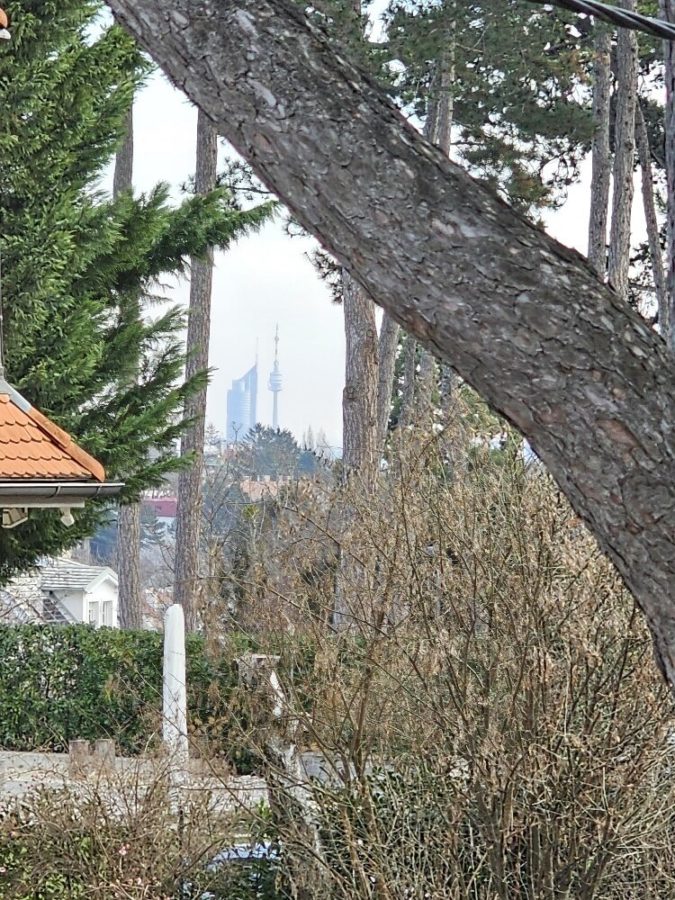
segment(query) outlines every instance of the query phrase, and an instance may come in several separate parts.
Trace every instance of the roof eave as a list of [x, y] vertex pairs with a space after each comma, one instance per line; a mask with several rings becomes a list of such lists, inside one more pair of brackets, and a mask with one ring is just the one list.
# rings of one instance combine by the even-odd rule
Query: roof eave
[[0, 481], [0, 508], [17, 507], [30, 508], [41, 507], [46, 508], [72, 505], [93, 499], [117, 496], [125, 485], [119, 482], [70, 481], [66, 480], [14, 480]]

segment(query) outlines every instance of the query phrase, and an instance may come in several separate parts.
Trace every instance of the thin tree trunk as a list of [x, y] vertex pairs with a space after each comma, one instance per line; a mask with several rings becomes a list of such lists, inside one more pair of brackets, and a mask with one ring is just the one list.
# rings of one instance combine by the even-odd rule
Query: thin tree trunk
[[[343, 393], [343, 451], [342, 462], [345, 483], [357, 478], [359, 487], [368, 495], [375, 489], [379, 467], [380, 447], [378, 440], [377, 392], [378, 382], [378, 345], [374, 303], [364, 291], [344, 269], [342, 274], [345, 335], [345, 385]], [[340, 547], [331, 618], [334, 627], [341, 630], [355, 625], [355, 604], [363, 600], [360, 595], [365, 584], [366, 575], [361, 562]], [[343, 504], [341, 520], [341, 532], [345, 540], [354, 520], [355, 513], [351, 501]]]
[[[452, 129], [454, 118], [454, 94], [455, 68], [454, 19], [451, 24], [447, 50], [442, 59], [425, 123], [425, 136], [438, 147], [449, 157], [452, 144]], [[385, 311], [382, 322], [379, 346], [378, 419], [378, 447], [383, 449], [391, 405], [396, 354], [398, 346], [399, 328]], [[404, 379], [410, 379], [402, 404], [404, 408], [403, 420], [410, 419], [413, 409], [411, 405], [415, 394], [416, 365], [406, 365]], [[435, 367], [432, 356], [425, 358], [426, 350], [422, 354], [420, 377], [424, 375], [433, 378]], [[444, 373], [441, 393], [450, 395], [454, 374], [448, 368]], [[433, 389], [433, 381], [427, 386], [421, 388], [420, 392], [423, 397]], [[413, 359], [417, 349], [413, 346], [409, 352]]]
[[454, 122], [454, 87], [456, 75], [455, 56], [455, 24], [454, 19], [450, 24], [447, 46], [441, 57], [439, 67], [438, 90], [434, 105], [436, 110], [433, 119], [433, 129], [430, 133], [429, 138], [446, 156], [450, 156], [452, 144], [452, 129]]
[[133, 103], [126, 116], [124, 140], [116, 155], [113, 177], [113, 198], [117, 197], [121, 194], [132, 189], [133, 181], [134, 143], [133, 120]]
[[[452, 129], [454, 114], [454, 96], [453, 89], [455, 77], [454, 48], [454, 30], [451, 24], [451, 33], [447, 50], [440, 59], [424, 128], [424, 136], [449, 157], [452, 143]], [[430, 425], [432, 421], [432, 397], [437, 381], [438, 370], [432, 353], [422, 347], [412, 346], [406, 359], [401, 421], [405, 425], [415, 420]], [[415, 361], [419, 355], [419, 372]], [[407, 378], [412, 379], [408, 385]]]
[[346, 475], [353, 474], [357, 476], [367, 491], [374, 490], [379, 460], [377, 401], [378, 385], [378, 342], [374, 303], [345, 270], [342, 275], [345, 336], [345, 384], [343, 394], [343, 464]]
[[[207, 388], [205, 386], [186, 401], [185, 414], [192, 424], [185, 431], [181, 440], [182, 455], [193, 454], [193, 464], [179, 473], [178, 491], [174, 585], [174, 601], [183, 605], [187, 629], [194, 630], [197, 624], [199, 587], [199, 546], [202, 500], [201, 484], [202, 480]], [[192, 258], [187, 340], [186, 380], [208, 369], [213, 266], [213, 255], [210, 250], [205, 260]], [[217, 177], [217, 135], [208, 117], [200, 110], [198, 115], [195, 190], [199, 194], [207, 194], [215, 188]]]
[[592, 146], [592, 166], [588, 250], [588, 257], [590, 265], [600, 278], [605, 280], [607, 268], [607, 231], [611, 166], [610, 139], [611, 50], [611, 34], [603, 25], [596, 24], [595, 50], [592, 112], [594, 127]]
[[[378, 419], [377, 415], [378, 393], [378, 341], [374, 305], [361, 286], [353, 280], [347, 271], [342, 270], [343, 308], [346, 343], [345, 350], [345, 385], [343, 393], [343, 462], [345, 475], [358, 474], [366, 490], [374, 490], [379, 462]], [[353, 13], [360, 18], [362, 13], [360, 0], [351, 0]]]
[[663, 673], [675, 685], [675, 411], [672, 404], [675, 364], [658, 334], [589, 271], [587, 262], [523, 218], [422, 139], [383, 93], [331, 47], [290, 0], [172, 0], [107, 0], [168, 76], [211, 116], [216, 125], [297, 219], [401, 325], [453, 365], [454, 369], [525, 436], [618, 569], [645, 614]]
[[[608, 281], [623, 299], [627, 299], [630, 259], [631, 217], [634, 192], [635, 124], [637, 93], [637, 62], [638, 50], [636, 33], [620, 28], [617, 41], [617, 91], [613, 177], [612, 215], [608, 261]], [[623, 6], [627, 9], [634, 9], [634, 0], [624, 0]]]
[[[121, 628], [132, 629], [140, 629], [143, 625], [140, 567], [141, 511], [140, 502], [120, 506], [118, 513], [117, 530], [117, 551], [119, 624]], [[113, 196], [117, 197], [122, 193], [133, 190], [133, 158], [134, 152], [133, 105], [127, 115], [125, 136], [116, 156], [113, 180]], [[140, 299], [137, 314], [140, 317]]]
[[641, 172], [642, 196], [649, 248], [658, 312], [658, 321], [663, 335], [667, 334], [668, 310], [666, 284], [660, 240], [660, 231], [656, 213], [649, 139], [643, 112], [639, 102], [636, 111], [636, 143]]
[[[665, 67], [664, 76], [666, 91], [665, 116], [665, 151], [667, 186], [666, 225], [667, 266], [666, 271], [667, 306], [667, 315], [662, 327], [662, 333], [665, 337], [671, 354], [675, 355], [675, 42], [663, 41]], [[669, 22], [675, 23], [675, 0], [660, 0], [660, 15]]]
[[[440, 107], [436, 117], [434, 142], [445, 155], [449, 157], [452, 149], [452, 129], [454, 122], [454, 85], [456, 77], [455, 56], [456, 58], [455, 43], [456, 22], [453, 18], [450, 27], [449, 47], [447, 56], [443, 61], [441, 69], [440, 90]], [[444, 415], [449, 411], [451, 398], [455, 383], [454, 373], [447, 363], [440, 363], [439, 369], [438, 386], [440, 397], [440, 402]]]
[[378, 380], [377, 403], [377, 451], [381, 454], [385, 445], [391, 408], [396, 359], [400, 330], [399, 325], [385, 312], [382, 319], [378, 343]]
[[407, 334], [403, 350], [403, 385], [400, 411], [398, 423], [401, 428], [411, 424], [415, 401], [416, 391], [418, 346], [417, 341], [412, 334]]

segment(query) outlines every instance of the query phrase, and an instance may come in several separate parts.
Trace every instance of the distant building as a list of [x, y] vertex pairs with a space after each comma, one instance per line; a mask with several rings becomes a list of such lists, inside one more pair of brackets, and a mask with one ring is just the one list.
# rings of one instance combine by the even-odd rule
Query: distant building
[[257, 422], [257, 385], [258, 387], [257, 360], [253, 367], [240, 378], [233, 381], [231, 389], [227, 392], [227, 441], [231, 443], [243, 440]]
[[273, 395], [273, 405], [272, 426], [275, 430], [279, 430], [278, 403], [278, 396], [282, 389], [282, 379], [278, 357], [279, 332], [277, 324], [274, 342], [275, 344], [275, 354], [273, 368], [270, 374], [268, 382], [268, 387]]
[[118, 581], [116, 573], [108, 567], [85, 565], [68, 558], [42, 558], [34, 570], [13, 577], [0, 592], [0, 621], [4, 624], [21, 624], [29, 622], [44, 624], [70, 624], [83, 623], [98, 626], [118, 627]]
[[142, 507], [153, 513], [156, 516], [159, 523], [169, 527], [173, 526], [177, 513], [177, 498], [172, 496], [165, 496], [161, 497], [142, 497]]

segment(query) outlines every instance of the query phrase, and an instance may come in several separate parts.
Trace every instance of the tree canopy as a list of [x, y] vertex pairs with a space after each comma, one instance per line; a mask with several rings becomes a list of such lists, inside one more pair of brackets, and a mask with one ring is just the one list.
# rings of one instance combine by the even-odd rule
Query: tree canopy
[[[3, 159], [3, 190], [0, 198], [7, 377], [34, 405], [69, 432], [104, 464], [109, 477], [124, 476], [129, 499], [179, 465], [174, 448], [179, 434], [185, 397], [206, 375], [184, 385], [183, 312], [177, 308], [148, 309], [140, 321], [135, 313], [138, 297], [151, 298], [161, 290], [161, 277], [185, 271], [189, 256], [203, 254], [210, 245], [225, 247], [237, 236], [258, 225], [269, 213], [269, 205], [241, 212], [223, 187], [205, 197], [189, 196], [178, 207], [169, 202], [169, 188], [160, 184], [146, 196], [123, 195], [114, 201], [96, 187], [120, 140], [134, 90], [150, 70], [132, 38], [119, 27], [99, 22], [100, 3], [69, 0], [59, 4], [26, 1], [12, 5], [12, 40], [0, 47], [0, 75], [4, 113], [0, 122], [0, 147]], [[55, 513], [34, 511], [29, 522], [14, 531], [0, 533], [0, 576], [32, 563], [37, 555], [57, 552], [90, 532], [101, 511], [91, 506], [66, 530]], [[128, 376], [138, 370], [137, 382]]]

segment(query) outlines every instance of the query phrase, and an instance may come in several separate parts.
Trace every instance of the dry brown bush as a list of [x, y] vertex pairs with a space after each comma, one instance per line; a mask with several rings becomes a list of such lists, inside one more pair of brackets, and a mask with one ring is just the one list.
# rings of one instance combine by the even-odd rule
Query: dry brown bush
[[210, 870], [209, 863], [219, 852], [231, 846], [251, 829], [251, 816], [243, 811], [226, 814], [215, 811], [207, 793], [192, 791], [177, 808], [166, 767], [158, 764], [154, 778], [141, 782], [108, 775], [59, 788], [43, 789], [24, 798], [14, 811], [6, 813], [0, 822], [0, 899], [7, 900], [173, 900], [207, 897], [217, 900], [238, 896], [245, 900], [256, 897], [271, 898], [274, 894], [249, 892], [245, 872], [229, 869]]
[[[331, 495], [308, 492], [300, 504], [285, 506], [270, 555], [261, 544], [245, 586], [248, 621], [275, 621], [269, 644], [278, 650], [280, 627], [304, 636], [312, 663], [311, 676], [287, 680], [289, 733], [302, 749], [316, 751], [333, 777], [312, 785], [313, 816], [322, 837], [320, 860], [291, 813], [294, 798], [280, 794], [278, 824], [298, 896], [342, 898], [631, 898], [675, 896], [672, 753], [667, 740], [673, 704], [657, 673], [646, 628], [615, 573], [539, 465], [525, 466], [512, 435], [500, 452], [477, 440], [470, 409], [462, 411], [463, 427], [424, 437], [412, 432], [401, 435], [375, 497], [360, 491], [356, 482]], [[349, 598], [350, 626], [335, 632], [329, 625], [336, 577], [353, 578], [338, 588]], [[354, 512], [345, 530], [334, 510], [343, 502]], [[354, 564], [337, 567], [335, 547]]]

